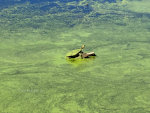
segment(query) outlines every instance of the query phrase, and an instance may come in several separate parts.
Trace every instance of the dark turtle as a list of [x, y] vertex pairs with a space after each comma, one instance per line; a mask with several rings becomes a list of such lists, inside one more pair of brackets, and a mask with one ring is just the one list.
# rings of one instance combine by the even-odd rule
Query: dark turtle
[[83, 53], [82, 50], [84, 49], [85, 45], [82, 45], [80, 49], [76, 49], [68, 53], [67, 53], [66, 57], [71, 58], [75, 58], [79, 56], [80, 56], [79, 53]]

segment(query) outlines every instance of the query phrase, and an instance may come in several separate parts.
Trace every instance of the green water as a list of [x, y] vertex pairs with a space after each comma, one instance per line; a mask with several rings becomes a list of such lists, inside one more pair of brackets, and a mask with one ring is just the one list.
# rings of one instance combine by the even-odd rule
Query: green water
[[[0, 18], [0, 113], [150, 113], [150, 42], [150, 12], [149, 7], [150, 3], [148, 0], [138, 1], [131, 1], [123, 0], [122, 2], [101, 4], [96, 2], [91, 5], [93, 11], [88, 14], [80, 13], [79, 14], [71, 13], [74, 11], [68, 11], [52, 14], [48, 12], [41, 13], [39, 9], [32, 10], [33, 5], [29, 3], [19, 4], [2, 9], [0, 13], [1, 17]], [[79, 60], [73, 62], [66, 60], [65, 55], [72, 50], [80, 48], [82, 44], [86, 44], [85, 52], [93, 51], [97, 54], [96, 58]], [[102, 15], [93, 17], [96, 13], [100, 13]], [[84, 1], [78, 4], [82, 6]], [[74, 4], [73, 2], [67, 5]]]

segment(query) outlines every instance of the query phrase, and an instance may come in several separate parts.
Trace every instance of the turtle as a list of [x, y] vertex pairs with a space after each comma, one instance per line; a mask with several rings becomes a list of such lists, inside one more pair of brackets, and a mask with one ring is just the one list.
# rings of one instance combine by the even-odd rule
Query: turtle
[[76, 49], [68, 53], [67, 53], [66, 57], [69, 58], [75, 58], [81, 56], [79, 55], [83, 53], [82, 50], [84, 49], [85, 45], [82, 45], [80, 49]]

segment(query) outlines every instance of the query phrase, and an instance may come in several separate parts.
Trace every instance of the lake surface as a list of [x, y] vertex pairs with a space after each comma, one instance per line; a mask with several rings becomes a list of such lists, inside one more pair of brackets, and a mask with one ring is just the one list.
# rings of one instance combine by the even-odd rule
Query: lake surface
[[[150, 111], [150, 29], [150, 0], [94, 0], [96, 1], [88, 0], [64, 0], [63, 2], [59, 0], [43, 0], [42, 2], [39, 0], [31, 0], [27, 1], [23, 0], [6, 0], [0, 2], [0, 112], [3, 113], [149, 113]], [[66, 59], [66, 54], [72, 50], [80, 48], [82, 44], [86, 45], [84, 51], [87, 52], [94, 51], [98, 55], [94, 58], [71, 61]]]

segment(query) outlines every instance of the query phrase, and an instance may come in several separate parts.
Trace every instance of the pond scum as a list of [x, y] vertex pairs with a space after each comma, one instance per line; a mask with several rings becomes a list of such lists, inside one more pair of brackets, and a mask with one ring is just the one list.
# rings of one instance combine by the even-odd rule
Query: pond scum
[[[66, 0], [62, 1], [58, 0], [47, 0], [39, 1], [31, 0], [27, 1], [23, 0], [6, 0], [0, 2], [0, 112], [3, 113], [150, 113], [150, 106], [150, 46], [150, 4], [149, 0], [78, 0]], [[86, 51], [94, 51], [98, 57], [89, 60], [85, 59], [73, 62], [73, 60], [69, 61], [65, 58], [66, 53], [81, 46], [83, 44], [87, 45]]]

